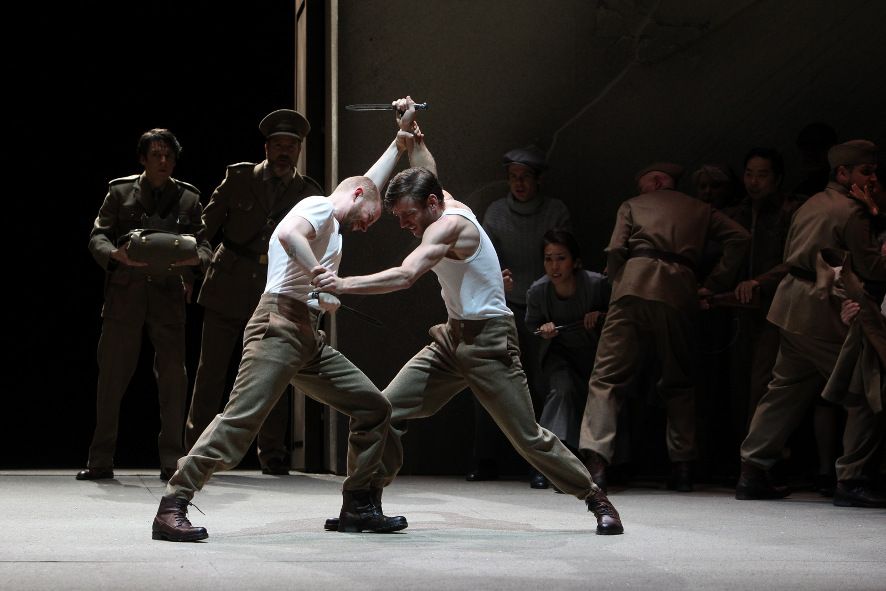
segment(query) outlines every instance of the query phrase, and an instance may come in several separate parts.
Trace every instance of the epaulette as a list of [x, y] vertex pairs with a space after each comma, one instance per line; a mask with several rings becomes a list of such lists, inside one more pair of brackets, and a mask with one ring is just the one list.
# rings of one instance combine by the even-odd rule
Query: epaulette
[[133, 182], [139, 178], [140, 174], [131, 175], [114, 179], [109, 182], [109, 186], [111, 186], [125, 183], [129, 183]]
[[177, 179], [174, 179], [178, 186], [189, 190], [195, 193], [200, 197], [201, 193], [198, 188], [191, 184]]
[[305, 175], [301, 175], [304, 180], [309, 184], [314, 186], [318, 191], [315, 195], [321, 195], [325, 196], [325, 192], [322, 186], [315, 180], [309, 176]]
[[251, 168], [256, 166], [256, 164], [255, 163], [247, 162], [239, 162], [241, 163], [232, 164], [227, 166], [227, 169], [230, 169], [244, 167], [249, 167]]

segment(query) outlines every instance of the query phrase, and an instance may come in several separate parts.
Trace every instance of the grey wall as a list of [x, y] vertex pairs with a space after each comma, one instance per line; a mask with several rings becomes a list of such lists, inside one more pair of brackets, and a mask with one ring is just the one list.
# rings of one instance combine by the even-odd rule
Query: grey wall
[[[820, 119], [834, 126], [843, 140], [863, 136], [885, 144], [886, 3], [879, 0], [662, 1], [398, 0], [341, 0], [339, 84], [342, 104], [385, 101], [407, 94], [433, 105], [419, 120], [437, 159], [443, 185], [481, 214], [490, 201], [507, 194], [499, 159], [506, 150], [535, 141], [548, 151], [550, 168], [544, 179], [546, 190], [569, 205], [584, 249], [586, 266], [600, 270], [615, 211], [622, 199], [631, 196], [633, 172], [654, 159], [668, 159], [684, 164], [689, 172], [705, 161], [726, 161], [738, 171], [744, 152], [754, 144], [782, 148], [788, 165], [787, 187], [795, 183], [798, 158], [793, 141], [800, 127]], [[413, 353], [426, 343], [426, 328], [445, 317], [435, 278], [429, 274], [408, 292], [344, 300], [382, 319], [388, 328], [378, 331], [341, 312], [340, 347], [379, 385], [384, 385]], [[471, 415], [466, 400], [458, 400], [442, 413], [421, 425], [407, 439], [407, 468], [441, 472], [463, 469], [468, 461]], [[390, 114], [341, 112], [341, 176], [364, 173], [394, 133]], [[398, 263], [416, 242], [386, 215], [367, 235], [348, 236], [343, 274], [367, 273]]]

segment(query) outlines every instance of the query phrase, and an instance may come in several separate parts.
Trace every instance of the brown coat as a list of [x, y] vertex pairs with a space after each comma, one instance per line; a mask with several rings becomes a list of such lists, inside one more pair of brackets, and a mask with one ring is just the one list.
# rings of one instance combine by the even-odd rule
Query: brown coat
[[635, 296], [643, 299], [662, 302], [676, 309], [691, 313], [698, 308], [698, 283], [694, 271], [689, 267], [678, 263], [635, 255], [639, 250], [650, 249], [680, 256], [698, 266], [707, 240], [722, 242], [723, 253], [719, 261], [705, 281], [704, 286], [715, 292], [731, 289], [749, 244], [749, 234], [739, 225], [707, 204], [677, 191], [662, 190], [643, 194], [627, 200], [620, 206], [609, 246], [607, 269], [613, 282], [612, 303], [625, 296]]
[[[849, 196], [847, 190], [839, 184], [831, 182], [826, 189], [807, 200], [794, 215], [785, 247], [785, 264], [815, 274], [817, 254], [825, 247], [850, 252], [853, 270], [863, 280], [886, 281], [886, 257], [881, 257], [879, 247], [871, 231], [869, 215], [862, 204]], [[769, 312], [768, 320], [785, 331], [832, 342], [843, 342], [848, 329], [841, 321], [839, 315], [841, 301], [835, 296], [816, 290], [814, 283], [788, 274], [780, 283]]]
[[294, 205], [305, 197], [323, 194], [323, 190], [315, 181], [296, 172], [285, 191], [275, 201], [270, 195], [269, 181], [264, 179], [267, 160], [259, 164], [245, 163], [228, 166], [225, 180], [214, 192], [203, 213], [208, 238], [212, 239], [220, 230], [222, 239], [215, 251], [210, 268], [206, 275], [198, 301], [202, 305], [230, 317], [249, 319], [266, 285], [268, 245], [271, 235], [277, 224]]

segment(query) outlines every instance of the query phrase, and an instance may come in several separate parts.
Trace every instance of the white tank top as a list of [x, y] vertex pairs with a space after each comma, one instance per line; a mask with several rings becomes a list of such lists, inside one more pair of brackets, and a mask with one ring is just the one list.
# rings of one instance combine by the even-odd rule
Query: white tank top
[[461, 208], [447, 208], [442, 215], [459, 215], [470, 221], [478, 230], [480, 237], [480, 243], [476, 251], [469, 258], [462, 260], [443, 258], [432, 268], [442, 288], [441, 293], [450, 318], [461, 320], [478, 320], [513, 315], [506, 303], [500, 264], [491, 240], [478, 222], [474, 214], [468, 210]]

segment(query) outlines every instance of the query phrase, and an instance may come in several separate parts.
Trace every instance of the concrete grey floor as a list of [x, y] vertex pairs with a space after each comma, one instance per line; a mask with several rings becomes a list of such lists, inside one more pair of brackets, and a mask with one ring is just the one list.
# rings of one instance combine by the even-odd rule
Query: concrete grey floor
[[0, 589], [174, 589], [178, 590], [267, 589], [610, 589], [886, 589], [886, 510], [837, 508], [810, 492], [784, 501], [736, 502], [727, 489], [706, 489], [688, 495], [640, 488], [615, 491], [610, 497], [622, 515], [627, 533], [621, 536], [594, 536], [595, 521], [576, 498], [532, 489], [524, 482], [469, 483], [454, 477], [402, 477], [384, 493], [385, 512], [406, 515], [411, 526], [402, 533], [385, 535], [325, 533], [322, 520], [339, 512], [341, 477], [297, 474], [287, 477], [264, 476], [257, 472], [235, 471], [216, 475], [195, 500], [205, 516], [191, 508], [191, 521], [208, 529], [211, 537], [204, 543], [178, 544], [151, 540], [150, 525], [164, 488], [156, 471], [118, 470], [115, 481], [77, 482], [72, 471], [0, 472], [0, 504], [3, 516], [0, 543]]

